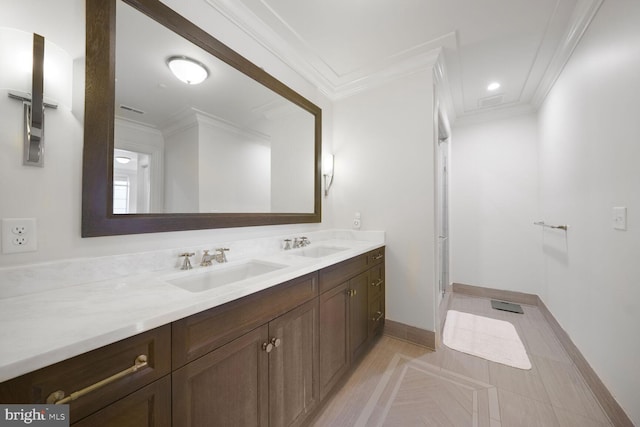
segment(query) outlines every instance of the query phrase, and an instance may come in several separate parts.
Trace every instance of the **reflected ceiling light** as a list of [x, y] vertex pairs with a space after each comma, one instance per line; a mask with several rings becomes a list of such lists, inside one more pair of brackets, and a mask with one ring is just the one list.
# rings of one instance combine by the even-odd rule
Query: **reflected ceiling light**
[[487, 90], [492, 91], [494, 91], [501, 87], [500, 83], [496, 82], [492, 82], [487, 86]]
[[180, 80], [187, 84], [194, 85], [201, 83], [209, 76], [209, 71], [205, 65], [194, 59], [183, 56], [173, 56], [167, 59], [167, 65], [175, 76]]
[[116, 156], [115, 158], [116, 162], [120, 163], [121, 164], [128, 164], [131, 160], [131, 158], [124, 156]]

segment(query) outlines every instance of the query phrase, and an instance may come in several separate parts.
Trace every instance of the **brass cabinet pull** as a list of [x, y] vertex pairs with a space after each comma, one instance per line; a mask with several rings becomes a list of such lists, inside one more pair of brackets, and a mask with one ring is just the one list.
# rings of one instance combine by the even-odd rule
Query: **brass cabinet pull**
[[280, 346], [281, 342], [282, 341], [278, 338], [274, 337], [271, 340], [271, 344], [276, 348]]
[[348, 296], [352, 296], [351, 297], [356, 295], [357, 293], [357, 291], [353, 289], [348, 289], [346, 292]]
[[384, 315], [385, 314], [381, 311], [379, 311], [375, 314], [377, 315], [372, 318], [372, 320], [375, 322], [379, 322], [377, 321], [381, 320]]
[[385, 256], [381, 253], [378, 254], [371, 259], [375, 260], [379, 260], [383, 258]]
[[373, 282], [372, 281], [371, 286], [375, 287], [379, 287], [384, 281], [383, 279], [378, 279], [378, 281], [377, 282]]
[[78, 391], [72, 392], [69, 396], [65, 397], [65, 392], [61, 390], [56, 391], [52, 393], [47, 397], [46, 402], [49, 404], [66, 404], [94, 391], [103, 387], [139, 370], [148, 366], [147, 357], [146, 355], [139, 355], [135, 360], [134, 365], [122, 371]]

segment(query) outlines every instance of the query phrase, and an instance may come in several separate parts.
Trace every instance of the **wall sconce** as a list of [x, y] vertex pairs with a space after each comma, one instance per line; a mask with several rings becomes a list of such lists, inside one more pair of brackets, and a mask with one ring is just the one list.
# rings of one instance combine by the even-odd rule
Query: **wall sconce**
[[8, 96], [23, 102], [24, 118], [24, 138], [23, 165], [44, 167], [44, 107], [57, 108], [57, 103], [44, 103], [44, 54], [45, 38], [37, 34], [33, 34], [32, 90], [31, 94], [14, 91], [9, 91]]
[[325, 197], [328, 196], [328, 193], [333, 181], [334, 175], [334, 155], [330, 154], [326, 154], [323, 159], [322, 165], [324, 181], [324, 191]]
[[205, 65], [198, 61], [185, 56], [173, 56], [167, 59], [167, 64], [174, 76], [183, 82], [190, 85], [196, 85], [201, 83], [209, 77], [209, 71]]

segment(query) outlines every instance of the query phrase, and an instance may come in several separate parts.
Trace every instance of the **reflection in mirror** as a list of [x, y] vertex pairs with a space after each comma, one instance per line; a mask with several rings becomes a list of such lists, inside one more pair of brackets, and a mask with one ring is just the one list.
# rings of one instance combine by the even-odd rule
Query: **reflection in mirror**
[[[86, 69], [83, 168], [82, 237], [281, 224], [319, 223], [321, 219], [320, 163], [322, 115], [321, 109], [168, 7], [160, 0], [86, 0]], [[169, 68], [168, 59], [176, 56], [190, 58], [206, 67], [205, 80], [198, 84], [190, 77], [176, 78]], [[135, 166], [119, 166], [115, 156], [136, 159]]]
[[[313, 213], [315, 208], [315, 116], [123, 2], [118, 0], [116, 10], [116, 53], [113, 185], [113, 214], [154, 213]], [[168, 65], [168, 60], [175, 56], [191, 58], [205, 67], [204, 81], [198, 84], [188, 84], [175, 77]], [[118, 157], [131, 159], [128, 164], [118, 163]]]

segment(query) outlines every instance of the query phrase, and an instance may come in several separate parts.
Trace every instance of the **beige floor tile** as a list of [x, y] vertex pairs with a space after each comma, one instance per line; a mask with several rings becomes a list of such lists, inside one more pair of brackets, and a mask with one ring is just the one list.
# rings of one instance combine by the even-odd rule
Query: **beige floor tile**
[[538, 374], [536, 366], [532, 361], [533, 366], [531, 370], [523, 370], [492, 362], [489, 362], [490, 383], [494, 385], [499, 389], [508, 391], [533, 399], [544, 402], [551, 403], [542, 381]]
[[586, 418], [582, 414], [577, 414], [558, 408], [554, 408], [555, 413], [557, 418], [559, 422], [562, 427], [610, 427], [613, 425], [607, 421], [597, 420]]
[[444, 345], [437, 351], [441, 354], [440, 366], [445, 369], [488, 383], [490, 382], [489, 373], [489, 361], [458, 351], [449, 348]]
[[[471, 407], [477, 408], [478, 427], [542, 426], [579, 427], [610, 426], [608, 420], [577, 370], [568, 357], [540, 310], [536, 307], [523, 305], [524, 315], [493, 310], [489, 299], [452, 294], [448, 308], [510, 322], [517, 328], [533, 366], [531, 370], [520, 370], [453, 350], [443, 345], [436, 352], [387, 336], [382, 337], [341, 388], [325, 405], [321, 413], [309, 424], [314, 426], [353, 427], [359, 419], [369, 419], [367, 425], [404, 426], [470, 426]], [[433, 371], [440, 369], [445, 376], [456, 375], [490, 388], [477, 391], [474, 404], [470, 403], [469, 396], [454, 384], [440, 381]], [[419, 373], [420, 363], [428, 363], [432, 378], [425, 380]], [[402, 355], [395, 368], [390, 369], [390, 363], [398, 354]], [[401, 389], [392, 386], [399, 383], [403, 381]], [[383, 388], [378, 384], [390, 384]]]
[[598, 420], [604, 422], [608, 422], [608, 419], [594, 397], [591, 391], [573, 364], [561, 362], [554, 360], [533, 356], [541, 373], [542, 380], [549, 396], [551, 405], [578, 414], [582, 414], [587, 418]]
[[500, 404], [502, 426], [509, 426], [525, 427], [530, 426], [545, 426], [543, 427], [563, 426], [559, 424], [553, 409], [550, 404], [521, 396], [504, 390], [498, 389], [498, 396]]

